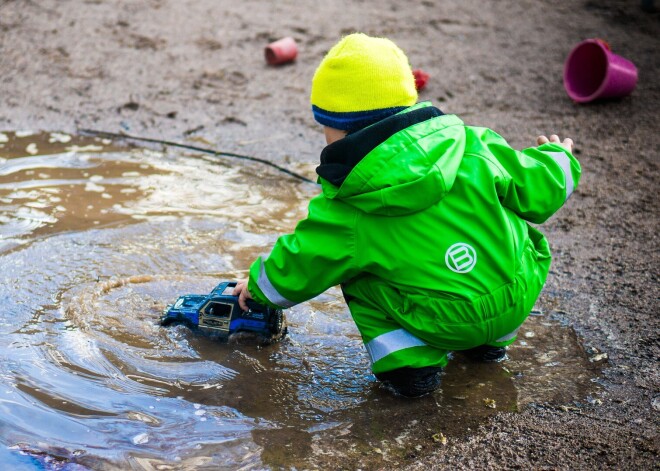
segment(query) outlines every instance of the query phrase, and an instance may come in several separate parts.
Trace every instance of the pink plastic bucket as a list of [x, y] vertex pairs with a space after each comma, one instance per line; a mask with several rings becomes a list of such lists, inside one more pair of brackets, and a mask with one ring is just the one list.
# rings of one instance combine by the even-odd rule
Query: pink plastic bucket
[[601, 98], [623, 97], [631, 93], [636, 85], [638, 77], [637, 69], [631, 61], [611, 52], [609, 45], [605, 41], [598, 39], [588, 39], [575, 46], [569, 54], [564, 66], [564, 87], [570, 98], [579, 103], [585, 103]]
[[265, 49], [265, 56], [266, 60], [269, 65], [278, 65], [293, 61], [297, 55], [297, 45], [294, 39], [290, 37], [285, 37], [268, 45]]

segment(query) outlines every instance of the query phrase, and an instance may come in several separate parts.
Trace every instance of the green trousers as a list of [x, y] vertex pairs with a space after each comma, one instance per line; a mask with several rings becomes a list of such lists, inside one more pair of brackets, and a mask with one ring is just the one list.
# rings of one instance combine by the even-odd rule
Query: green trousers
[[343, 287], [351, 314], [361, 334], [372, 363], [372, 370], [376, 374], [402, 367], [420, 368], [430, 366], [446, 366], [448, 352], [455, 350], [465, 350], [482, 345], [505, 346], [515, 342], [518, 330], [530, 313], [544, 285], [550, 265], [550, 256], [542, 257], [533, 249], [525, 252], [521, 270], [513, 281], [488, 294], [470, 299], [458, 297], [405, 292], [382, 280], [365, 277]]

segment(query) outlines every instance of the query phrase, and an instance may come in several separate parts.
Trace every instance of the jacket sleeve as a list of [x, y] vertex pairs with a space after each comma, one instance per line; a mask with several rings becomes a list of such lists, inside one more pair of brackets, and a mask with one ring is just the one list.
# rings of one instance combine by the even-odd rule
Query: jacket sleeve
[[555, 213], [565, 202], [577, 187], [581, 173], [580, 164], [570, 152], [558, 144], [548, 143], [521, 151], [514, 150], [497, 134], [493, 133], [487, 140], [487, 145], [507, 174], [499, 183], [498, 192], [503, 206], [509, 208], [525, 220], [534, 223], [542, 223]]
[[251, 265], [248, 289], [255, 300], [260, 303], [281, 308], [287, 308], [316, 296], [327, 289], [340, 283], [355, 275], [358, 271], [355, 266], [355, 246], [354, 223], [357, 216], [356, 210], [342, 203], [327, 200], [322, 195], [310, 201], [308, 217], [298, 223], [294, 233], [282, 236], [276, 242], [269, 256], [264, 260], [261, 256]]

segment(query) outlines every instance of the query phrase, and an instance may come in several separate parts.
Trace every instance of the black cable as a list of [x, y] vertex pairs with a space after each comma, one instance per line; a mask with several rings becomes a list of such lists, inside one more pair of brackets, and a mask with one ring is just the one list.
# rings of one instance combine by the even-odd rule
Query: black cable
[[182, 148], [218, 156], [224, 156], [258, 162], [272, 167], [297, 179], [310, 183], [316, 183], [316, 182], [290, 170], [267, 160], [251, 156], [228, 152], [218, 151], [211, 149], [164, 140], [135, 136], [127, 134], [102, 131], [87, 129], [79, 129], [80, 134], [88, 136], [104, 138], [129, 140], [154, 143], [174, 147]]

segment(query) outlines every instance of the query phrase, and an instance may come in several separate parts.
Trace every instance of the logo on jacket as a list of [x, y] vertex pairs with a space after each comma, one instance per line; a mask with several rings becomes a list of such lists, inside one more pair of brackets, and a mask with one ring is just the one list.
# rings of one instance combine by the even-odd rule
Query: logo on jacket
[[477, 261], [477, 254], [473, 247], [465, 243], [456, 243], [449, 247], [445, 255], [445, 262], [448, 268], [454, 272], [459, 273], [468, 273], [473, 269]]

